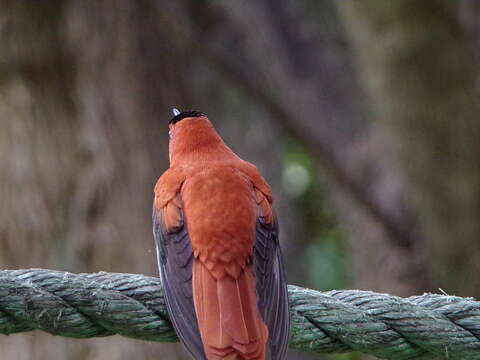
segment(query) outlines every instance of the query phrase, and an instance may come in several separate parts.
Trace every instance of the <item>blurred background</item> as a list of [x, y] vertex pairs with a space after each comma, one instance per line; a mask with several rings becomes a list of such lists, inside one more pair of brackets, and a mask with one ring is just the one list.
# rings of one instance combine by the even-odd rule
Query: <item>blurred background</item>
[[[0, 269], [39, 267], [79, 272], [112, 271], [157, 275], [150, 215], [154, 182], [168, 166], [168, 125], [172, 107], [205, 111], [228, 144], [243, 158], [256, 164], [273, 187], [289, 282], [322, 290], [352, 288], [372, 290], [404, 296], [442, 289], [449, 294], [480, 297], [480, 106], [478, 85], [480, 32], [480, 3], [476, 1], [289, 0], [239, 1], [197, 0], [73, 0], [51, 1], [0, 0]], [[156, 344], [115, 337], [87, 340], [71, 340], [36, 332], [0, 337], [1, 358], [9, 360], [110, 359], [188, 359], [178, 344]], [[359, 359], [359, 354], [323, 356], [330, 359]], [[308, 355], [292, 352], [290, 359], [314, 359]]]

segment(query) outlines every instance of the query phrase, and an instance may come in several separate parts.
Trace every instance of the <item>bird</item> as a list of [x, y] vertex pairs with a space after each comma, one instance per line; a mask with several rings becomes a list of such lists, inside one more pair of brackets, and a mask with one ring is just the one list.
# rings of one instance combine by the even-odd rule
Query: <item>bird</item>
[[160, 177], [155, 185], [152, 220], [159, 270], [169, 315], [176, 332], [191, 357], [196, 360], [286, 360], [289, 335], [289, 319], [287, 286], [278, 235], [278, 220], [272, 205], [272, 192], [269, 185], [254, 165], [243, 160], [226, 145], [206, 115], [199, 111], [181, 111], [173, 109], [173, 117], [169, 122], [169, 167]]

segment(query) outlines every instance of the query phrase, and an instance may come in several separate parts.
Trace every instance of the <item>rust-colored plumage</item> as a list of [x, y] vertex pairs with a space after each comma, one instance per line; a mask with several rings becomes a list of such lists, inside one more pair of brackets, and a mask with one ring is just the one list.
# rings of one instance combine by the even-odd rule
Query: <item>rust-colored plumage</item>
[[179, 336], [194, 359], [265, 360], [268, 348], [272, 359], [281, 360], [286, 358], [289, 325], [287, 293], [278, 239], [278, 228], [272, 208], [272, 195], [268, 185], [253, 165], [242, 160], [226, 146], [206, 116], [199, 112], [184, 112], [176, 115], [170, 122], [170, 167], [156, 183], [153, 215], [154, 229], [161, 276], [172, 321]]

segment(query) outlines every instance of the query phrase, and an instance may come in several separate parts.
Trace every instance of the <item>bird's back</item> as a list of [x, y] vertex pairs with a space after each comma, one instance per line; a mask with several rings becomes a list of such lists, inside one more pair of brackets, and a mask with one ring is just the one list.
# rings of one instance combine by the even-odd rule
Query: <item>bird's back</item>
[[236, 276], [252, 253], [256, 215], [253, 187], [249, 178], [234, 166], [212, 164], [198, 170], [192, 171], [192, 175], [187, 178], [182, 189], [182, 197], [186, 220], [189, 231], [192, 247], [197, 258], [209, 266], [217, 277], [222, 277], [224, 270], [232, 276]]

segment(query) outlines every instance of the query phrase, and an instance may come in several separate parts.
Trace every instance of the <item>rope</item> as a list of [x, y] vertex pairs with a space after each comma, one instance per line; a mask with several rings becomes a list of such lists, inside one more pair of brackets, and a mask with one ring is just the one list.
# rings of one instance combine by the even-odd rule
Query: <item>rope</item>
[[[358, 351], [381, 358], [394, 359], [480, 359], [480, 303], [471, 298], [432, 294], [403, 298], [366, 291], [350, 290], [320, 292], [289, 285], [291, 321], [291, 348], [314, 354]], [[66, 272], [38, 269], [0, 271], [0, 334], [9, 334], [40, 329], [52, 334], [76, 338], [88, 338], [117, 334], [138, 339], [160, 342], [174, 342], [178, 340], [169, 321], [160, 280], [156, 278], [139, 275], [112, 273], [74, 274]]]

